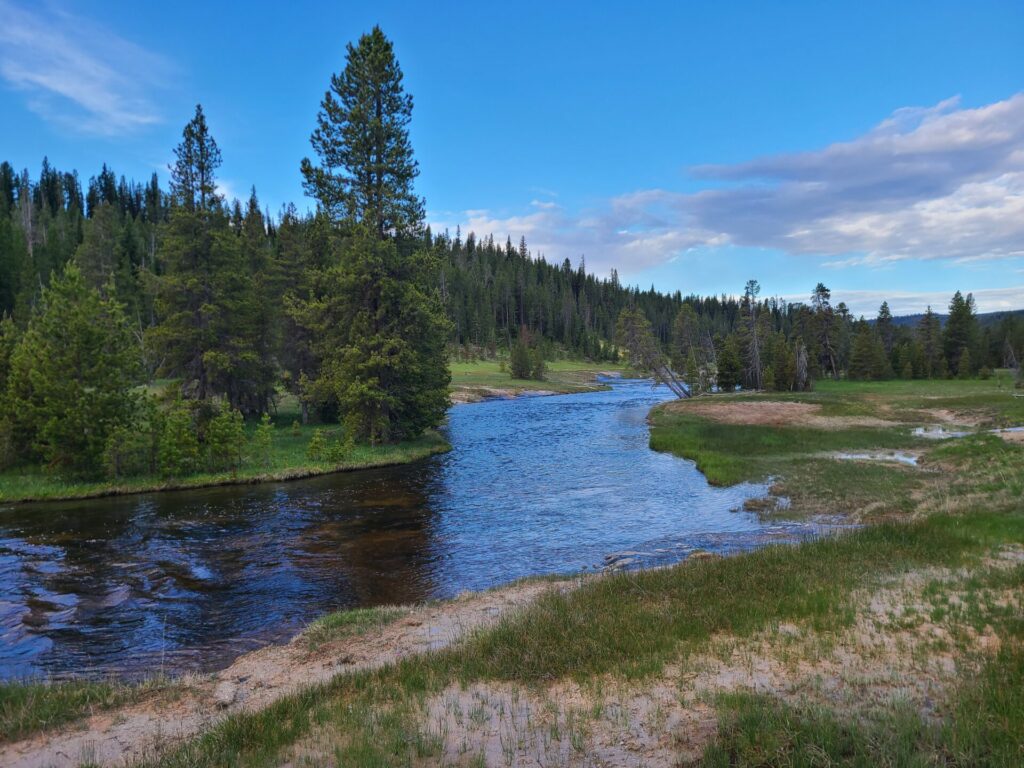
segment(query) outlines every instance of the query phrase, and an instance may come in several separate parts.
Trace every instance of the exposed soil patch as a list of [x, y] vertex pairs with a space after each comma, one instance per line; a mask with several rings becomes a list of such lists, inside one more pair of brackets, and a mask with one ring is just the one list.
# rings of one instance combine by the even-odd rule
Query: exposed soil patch
[[1011, 431], [1005, 430], [996, 433], [1005, 441], [1009, 443], [1024, 445], [1024, 431]]
[[894, 427], [898, 422], [871, 416], [823, 416], [821, 405], [809, 403], [751, 400], [739, 400], [715, 401], [697, 400], [673, 402], [665, 406], [670, 410], [682, 413], [692, 413], [717, 422], [729, 424], [766, 426], [803, 426], [824, 429], [859, 427]]
[[546, 590], [571, 588], [577, 581], [557, 582], [526, 582], [495, 591], [467, 595], [447, 603], [411, 608], [405, 616], [373, 633], [323, 643], [313, 652], [302, 634], [286, 645], [267, 647], [241, 657], [226, 670], [212, 675], [183, 678], [170, 696], [153, 698], [128, 707], [102, 713], [55, 731], [42, 733], [19, 742], [0, 745], [0, 765], [10, 768], [45, 768], [93, 763], [104, 765], [131, 763], [155, 755], [210, 727], [229, 714], [260, 709], [297, 690], [328, 681], [339, 673], [382, 666], [406, 656], [446, 647], [470, 631], [491, 624], [507, 612], [530, 603]]

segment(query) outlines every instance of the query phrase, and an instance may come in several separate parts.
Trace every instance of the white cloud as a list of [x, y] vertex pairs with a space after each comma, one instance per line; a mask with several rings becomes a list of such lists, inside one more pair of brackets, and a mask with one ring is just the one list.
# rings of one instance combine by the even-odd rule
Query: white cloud
[[692, 169], [694, 176], [715, 181], [715, 188], [688, 194], [659, 189], [639, 190], [611, 198], [595, 209], [571, 212], [548, 201], [523, 215], [502, 215], [486, 211], [467, 212], [458, 222], [468, 231], [516, 239], [521, 235], [553, 261], [582, 254], [602, 271], [616, 265], [625, 275], [678, 257], [694, 246], [734, 245], [777, 249], [787, 253], [828, 257], [832, 267], [859, 265], [876, 266], [902, 260], [966, 260], [1010, 258], [1024, 254], [1024, 92], [980, 108], [963, 108], [955, 97], [931, 107], [902, 108], [858, 138], [809, 152], [775, 155], [730, 165], [704, 165]]
[[164, 59], [120, 37], [110, 30], [51, 6], [43, 4], [21, 7], [8, 0], [0, 0], [0, 77], [12, 88], [25, 94], [27, 106], [42, 117], [72, 131], [103, 135], [124, 135], [161, 121], [161, 117], [149, 94], [167, 80], [171, 68]]
[[[948, 291], [932, 291], [924, 292], [889, 290], [843, 290], [837, 289], [832, 292], [832, 303], [845, 302], [855, 316], [874, 317], [881, 303], [887, 300], [893, 315], [901, 315], [923, 313], [929, 305], [936, 313], [947, 313], [952, 294]], [[991, 312], [1020, 309], [1024, 290], [1024, 284], [1012, 287], [974, 290], [973, 294], [979, 312]], [[809, 296], [803, 295], [783, 296], [788, 301], [807, 302]]]

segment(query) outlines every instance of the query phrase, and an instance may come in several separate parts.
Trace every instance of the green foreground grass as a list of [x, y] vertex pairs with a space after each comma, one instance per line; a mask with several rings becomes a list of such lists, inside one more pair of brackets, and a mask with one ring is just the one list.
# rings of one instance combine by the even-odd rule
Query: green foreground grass
[[[817, 452], [853, 448], [906, 447], [906, 429], [840, 430], [828, 437], [802, 427], [767, 428], [753, 439], [770, 455], [746, 448], [750, 426], [717, 424], [691, 415], [665, 420], [656, 412], [652, 437], [692, 458], [696, 445], [704, 455], [723, 457], [732, 475], [720, 475], [719, 482], [772, 475], [801, 499], [819, 498], [818, 511], [829, 512], [833, 504], [876, 505], [882, 515], [901, 518], [794, 546], [773, 546], [727, 559], [693, 561], [662, 570], [613, 574], [587, 580], [576, 590], [550, 592], [524, 610], [446, 650], [405, 659], [379, 670], [338, 676], [332, 682], [280, 700], [263, 711], [233, 715], [200, 737], [152, 761], [161, 766], [279, 765], [307, 752], [312, 742], [325, 762], [349, 766], [446, 765], [451, 751], [443, 731], [430, 722], [425, 703], [447, 689], [485, 683], [510, 686], [527, 694], [569, 681], [592, 690], [619, 683], [640, 686], [705, 651], [716, 637], [751, 638], [787, 622], [802, 626], [824, 638], [839, 636], [858, 620], [858, 597], [910, 572], [939, 567], [969, 574], [973, 590], [1024, 590], [1024, 562], [998, 572], [983, 564], [997, 549], [1024, 546], [1024, 446], [986, 435], [948, 443], [915, 444], [933, 471], [871, 466], [820, 459]], [[713, 702], [721, 725], [701, 759], [704, 765], [798, 766], [827, 765], [1016, 766], [1024, 756], [1024, 616], [997, 600], [988, 598], [960, 608], [973, 628], [993, 631], [1000, 641], [998, 654], [981, 656], [957, 645], [965, 669], [975, 669], [927, 714], [901, 703], [873, 702], [866, 712], [852, 713], [841, 708], [786, 703], [773, 696], [748, 693], [721, 695]], [[815, 396], [835, 413], [879, 412], [907, 414], [935, 406], [904, 389], [838, 384], [821, 387]], [[1004, 423], [1017, 418], [1018, 405], [972, 382], [943, 382], [928, 393], [947, 407]], [[360, 632], [383, 621], [380, 613], [341, 615], [324, 621], [323, 632]], [[571, 739], [577, 758], [587, 751], [586, 714]], [[484, 765], [484, 758], [469, 751], [455, 764]], [[935, 587], [935, 613], [952, 610]], [[514, 757], [515, 743], [510, 740], [506, 759]]]
[[138, 701], [144, 696], [168, 690], [174, 685], [170, 681], [155, 678], [142, 684], [129, 685], [113, 680], [94, 681], [86, 680], [10, 682], [0, 685], [0, 742], [17, 740], [41, 731], [53, 728], [95, 713]]
[[[448, 687], [492, 680], [533, 690], [563, 678], [596, 685], [610, 677], [643, 682], [661, 672], [665, 666], [699, 652], [718, 633], [744, 638], [784, 621], [805, 621], [823, 633], [849, 625], [855, 619], [850, 593], [883, 577], [929, 565], [969, 565], [995, 543], [1024, 542], [1024, 514], [979, 514], [968, 520], [940, 516], [914, 525], [887, 524], [795, 547], [772, 547], [721, 561], [701, 561], [659, 571], [613, 575], [593, 581], [570, 593], [551, 593], [521, 613], [447, 651], [408, 659], [379, 671], [340, 676], [330, 684], [281, 700], [262, 712], [233, 716], [210, 732], [153, 763], [165, 766], [274, 765], [290, 760], [292, 746], [316, 730], [318, 743], [330, 739], [336, 764], [360, 766], [439, 764], [444, 741], [423, 718], [423, 701]], [[963, 757], [962, 765], [1011, 765], [1023, 724], [1006, 716], [1000, 676], [1021, 673], [1018, 665], [1004, 670], [1002, 657], [993, 660], [980, 678], [965, 685], [962, 695], [975, 703], [967, 713], [972, 719], [958, 730], [939, 728], [910, 715], [900, 734], [914, 737], [905, 749], [923, 759], [952, 750]], [[826, 763], [791, 761], [805, 742], [819, 743], [820, 722], [786, 710], [770, 709], [771, 700], [737, 698], [720, 702], [723, 721], [730, 724], [708, 751], [708, 764], [717, 765], [721, 754], [742, 756], [728, 765], [809, 765]], [[744, 739], [772, 738], [770, 731], [759, 735], [746, 714], [754, 702], [776, 717], [788, 717], [804, 730], [753, 761]], [[852, 734], [841, 746], [847, 756], [878, 756], [880, 743], [858, 724], [833, 721], [829, 727], [846, 729]], [[1000, 630], [1024, 641], [1024, 626], [1007, 622]], [[1024, 587], [1024, 567], [1013, 574], [1017, 584]], [[960, 741], [965, 730], [974, 737]]]

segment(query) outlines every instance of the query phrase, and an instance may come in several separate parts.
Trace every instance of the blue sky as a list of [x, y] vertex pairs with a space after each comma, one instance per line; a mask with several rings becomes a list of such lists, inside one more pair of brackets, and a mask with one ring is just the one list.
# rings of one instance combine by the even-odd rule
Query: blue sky
[[165, 178], [171, 151], [197, 100], [203, 104], [224, 157], [223, 191], [244, 197], [252, 183], [272, 211], [290, 200], [305, 208], [298, 170], [329, 75], [343, 66], [344, 45], [378, 22], [392, 39], [415, 101], [413, 140], [422, 169], [418, 187], [434, 225], [526, 239], [550, 260], [587, 258], [588, 269], [605, 275], [614, 265], [627, 281], [687, 293], [737, 292], [748, 277], [760, 278], [764, 293], [802, 299], [819, 279], [857, 311], [871, 312], [885, 296], [898, 312], [945, 304], [954, 289], [973, 290], [983, 311], [1024, 305], [1024, 2], [690, 3], [222, 3], [0, 2], [0, 157], [36, 172], [43, 156], [88, 178], [106, 161], [118, 172], [143, 180], [155, 169]]

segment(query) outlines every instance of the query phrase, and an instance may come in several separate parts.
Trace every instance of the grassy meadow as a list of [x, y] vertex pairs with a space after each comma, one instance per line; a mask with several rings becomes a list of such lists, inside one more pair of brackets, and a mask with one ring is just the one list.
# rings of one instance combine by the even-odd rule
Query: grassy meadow
[[560, 359], [546, 362], [546, 374], [544, 380], [513, 379], [501, 360], [495, 359], [484, 359], [471, 362], [452, 362], [450, 366], [452, 378], [451, 385], [453, 399], [469, 401], [481, 399], [501, 393], [516, 394], [525, 391], [545, 391], [563, 394], [590, 391], [605, 388], [594, 380], [602, 372], [624, 372], [622, 364], [604, 363], [594, 363], [578, 360]]

